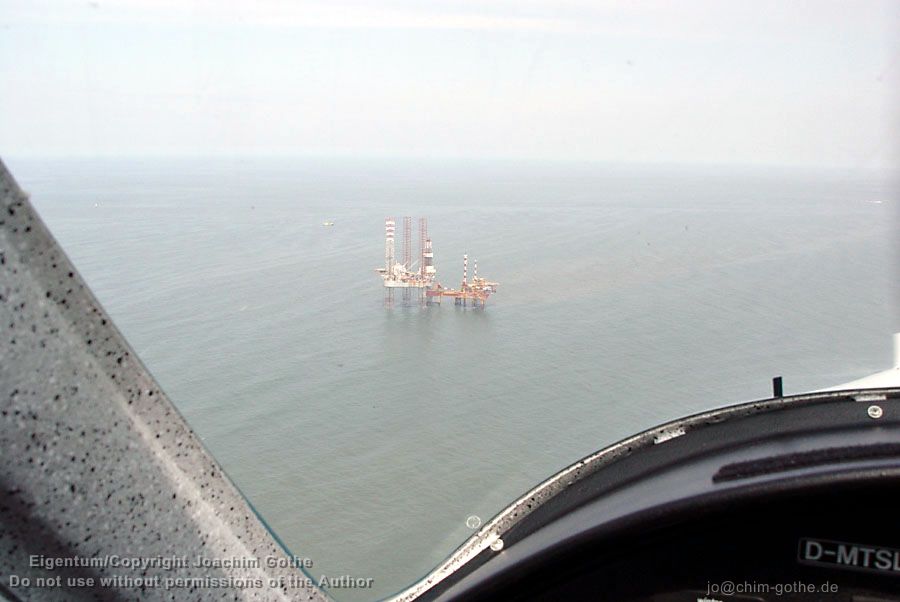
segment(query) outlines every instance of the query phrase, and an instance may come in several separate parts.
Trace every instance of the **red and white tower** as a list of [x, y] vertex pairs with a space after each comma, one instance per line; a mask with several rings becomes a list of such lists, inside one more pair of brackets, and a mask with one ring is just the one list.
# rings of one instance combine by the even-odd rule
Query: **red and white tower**
[[464, 269], [462, 285], [464, 289], [467, 285], [467, 281], [468, 259], [468, 255], [464, 253]]
[[386, 272], [389, 276], [392, 272], [395, 261], [395, 247], [394, 243], [395, 231], [395, 221], [393, 217], [387, 217], [385, 220], [385, 266]]

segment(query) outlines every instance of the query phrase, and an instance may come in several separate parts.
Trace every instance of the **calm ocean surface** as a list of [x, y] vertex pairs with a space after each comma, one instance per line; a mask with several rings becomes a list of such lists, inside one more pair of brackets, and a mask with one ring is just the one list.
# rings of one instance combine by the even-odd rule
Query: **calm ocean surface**
[[[769, 396], [772, 376], [784, 375], [786, 394], [834, 385], [890, 367], [891, 333], [900, 330], [898, 239], [900, 185], [885, 173], [757, 168], [615, 166], [611, 165], [285, 159], [221, 160], [8, 160], [7, 164], [126, 337], [226, 470], [292, 553], [314, 559], [313, 575], [375, 577], [375, 590], [332, 591], [339, 600], [366, 600], [393, 594], [434, 567], [472, 532], [464, 523], [471, 514], [486, 520], [527, 489], [590, 452], [663, 421], [716, 406]], [[452, 287], [461, 280], [463, 252], [478, 260], [480, 274], [501, 283], [486, 311], [444, 306], [384, 309], [377, 268], [383, 263], [384, 216], [428, 216], [439, 280]]]

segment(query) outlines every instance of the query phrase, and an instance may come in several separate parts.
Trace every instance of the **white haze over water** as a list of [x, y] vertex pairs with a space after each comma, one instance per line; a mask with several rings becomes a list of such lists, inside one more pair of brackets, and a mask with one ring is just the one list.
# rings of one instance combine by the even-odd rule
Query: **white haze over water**
[[[710, 407], [769, 396], [772, 376], [783, 375], [787, 394], [831, 386], [889, 367], [892, 333], [900, 329], [897, 232], [900, 194], [896, 173], [868, 170], [672, 167], [577, 163], [363, 160], [62, 160], [12, 159], [7, 163], [112, 318], [226, 470], [292, 552], [315, 560], [314, 573], [375, 578], [375, 591], [335, 592], [338, 599], [364, 600], [393, 593], [427, 572], [468, 536], [467, 516], [490, 517], [533, 485], [586, 454], [653, 425]], [[440, 281], [455, 286], [461, 277], [462, 253], [478, 259], [480, 273], [501, 283], [485, 312], [445, 306], [384, 310], [376, 268], [383, 260], [383, 219], [404, 214], [429, 217]]]
[[900, 3], [888, 0], [790, 2], [650, 1], [616, 2], [527, 0], [335, 2], [325, 0], [217, 2], [210, 0], [5, 0], [0, 7], [0, 155], [253, 155], [455, 157], [483, 157], [695, 163], [778, 164], [857, 167], [900, 166], [897, 130], [900, 125]]

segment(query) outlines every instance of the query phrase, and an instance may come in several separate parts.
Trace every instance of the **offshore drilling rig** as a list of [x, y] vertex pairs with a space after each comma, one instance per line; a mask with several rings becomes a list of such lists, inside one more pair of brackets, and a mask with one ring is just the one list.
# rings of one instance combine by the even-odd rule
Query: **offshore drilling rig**
[[436, 279], [436, 271], [431, 239], [428, 235], [426, 218], [419, 218], [419, 254], [414, 262], [412, 255], [412, 217], [403, 217], [403, 246], [401, 259], [397, 261], [395, 245], [396, 223], [395, 218], [389, 217], [385, 221], [385, 266], [376, 269], [383, 279], [385, 307], [393, 307], [395, 300], [395, 289], [401, 289], [403, 305], [419, 304], [423, 305], [440, 304], [443, 298], [453, 298], [455, 305], [479, 307], [484, 308], [488, 297], [497, 291], [499, 284], [478, 276], [477, 260], [473, 262], [473, 274], [470, 281], [468, 277], [468, 255], [463, 255], [463, 277], [459, 289], [445, 288]]

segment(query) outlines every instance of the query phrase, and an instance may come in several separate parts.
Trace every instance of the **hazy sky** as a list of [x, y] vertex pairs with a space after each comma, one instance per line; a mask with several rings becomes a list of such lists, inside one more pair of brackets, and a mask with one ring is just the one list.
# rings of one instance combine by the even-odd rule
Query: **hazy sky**
[[442, 157], [498, 157], [673, 162], [715, 162], [869, 166], [900, 165], [900, 1], [607, 2], [580, 0], [385, 1], [271, 0], [232, 2], [221, 0], [0, 0], [0, 156], [141, 154], [188, 155], [246, 154], [383, 155]]

